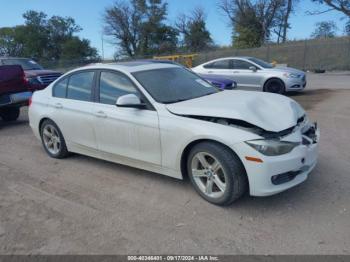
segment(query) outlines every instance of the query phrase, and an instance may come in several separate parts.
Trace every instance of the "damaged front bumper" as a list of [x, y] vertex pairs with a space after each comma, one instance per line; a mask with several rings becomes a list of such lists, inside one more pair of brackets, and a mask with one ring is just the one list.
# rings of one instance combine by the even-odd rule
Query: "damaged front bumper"
[[[234, 152], [239, 152], [239, 155], [245, 167], [249, 181], [250, 195], [255, 196], [267, 196], [279, 193], [295, 186], [305, 181], [310, 173], [316, 165], [318, 156], [319, 137], [320, 133], [317, 127], [317, 123], [302, 131], [302, 127], [298, 130], [299, 134], [291, 134], [291, 137], [299, 135], [299, 139], [302, 139], [302, 143], [287, 154], [276, 156], [265, 156], [244, 143], [239, 143], [233, 147]], [[261, 159], [263, 162], [253, 162], [246, 159], [246, 156], [252, 156]]]

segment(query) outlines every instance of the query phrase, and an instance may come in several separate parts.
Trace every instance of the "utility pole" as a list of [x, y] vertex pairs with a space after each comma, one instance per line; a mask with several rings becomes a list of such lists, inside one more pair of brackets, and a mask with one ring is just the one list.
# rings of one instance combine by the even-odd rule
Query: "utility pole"
[[101, 35], [102, 49], [102, 60], [103, 62], [105, 57], [104, 56], [104, 41], [103, 32]]

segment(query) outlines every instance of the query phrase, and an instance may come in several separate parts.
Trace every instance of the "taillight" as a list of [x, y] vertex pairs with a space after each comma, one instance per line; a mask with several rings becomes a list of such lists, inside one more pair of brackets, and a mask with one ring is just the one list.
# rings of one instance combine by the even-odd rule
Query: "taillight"
[[28, 106], [31, 106], [32, 102], [32, 97], [30, 97], [28, 101]]

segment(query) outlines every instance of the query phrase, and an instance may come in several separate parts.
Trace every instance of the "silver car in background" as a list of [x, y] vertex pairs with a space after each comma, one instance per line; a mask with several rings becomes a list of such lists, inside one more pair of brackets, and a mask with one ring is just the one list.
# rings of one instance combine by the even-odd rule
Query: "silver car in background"
[[205, 63], [193, 68], [193, 71], [200, 74], [210, 74], [221, 75], [237, 82], [238, 88], [249, 90], [258, 90], [266, 92], [278, 93], [282, 94], [291, 91], [302, 91], [306, 86], [306, 75], [303, 71], [287, 67], [275, 67], [269, 63], [259, 59], [251, 57], [229, 57], [213, 60]]

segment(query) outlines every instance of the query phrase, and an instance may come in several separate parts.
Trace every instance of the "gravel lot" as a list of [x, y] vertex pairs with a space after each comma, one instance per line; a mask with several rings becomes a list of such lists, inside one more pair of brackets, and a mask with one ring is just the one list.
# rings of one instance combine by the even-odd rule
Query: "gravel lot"
[[350, 74], [345, 72], [336, 74], [310, 75], [307, 89], [302, 93], [289, 95], [304, 106], [312, 119], [317, 120], [321, 129], [321, 139], [319, 163], [307, 181], [300, 186], [278, 195], [265, 198], [255, 198], [247, 196], [232, 206], [224, 208], [211, 205], [198, 196], [187, 181], [181, 181], [136, 169], [78, 155], [62, 160], [50, 159], [43, 150], [40, 143], [35, 139], [28, 125], [27, 110], [23, 109], [20, 121], [10, 124], [0, 123], [0, 254], [207, 254], [350, 254], [350, 108]]

